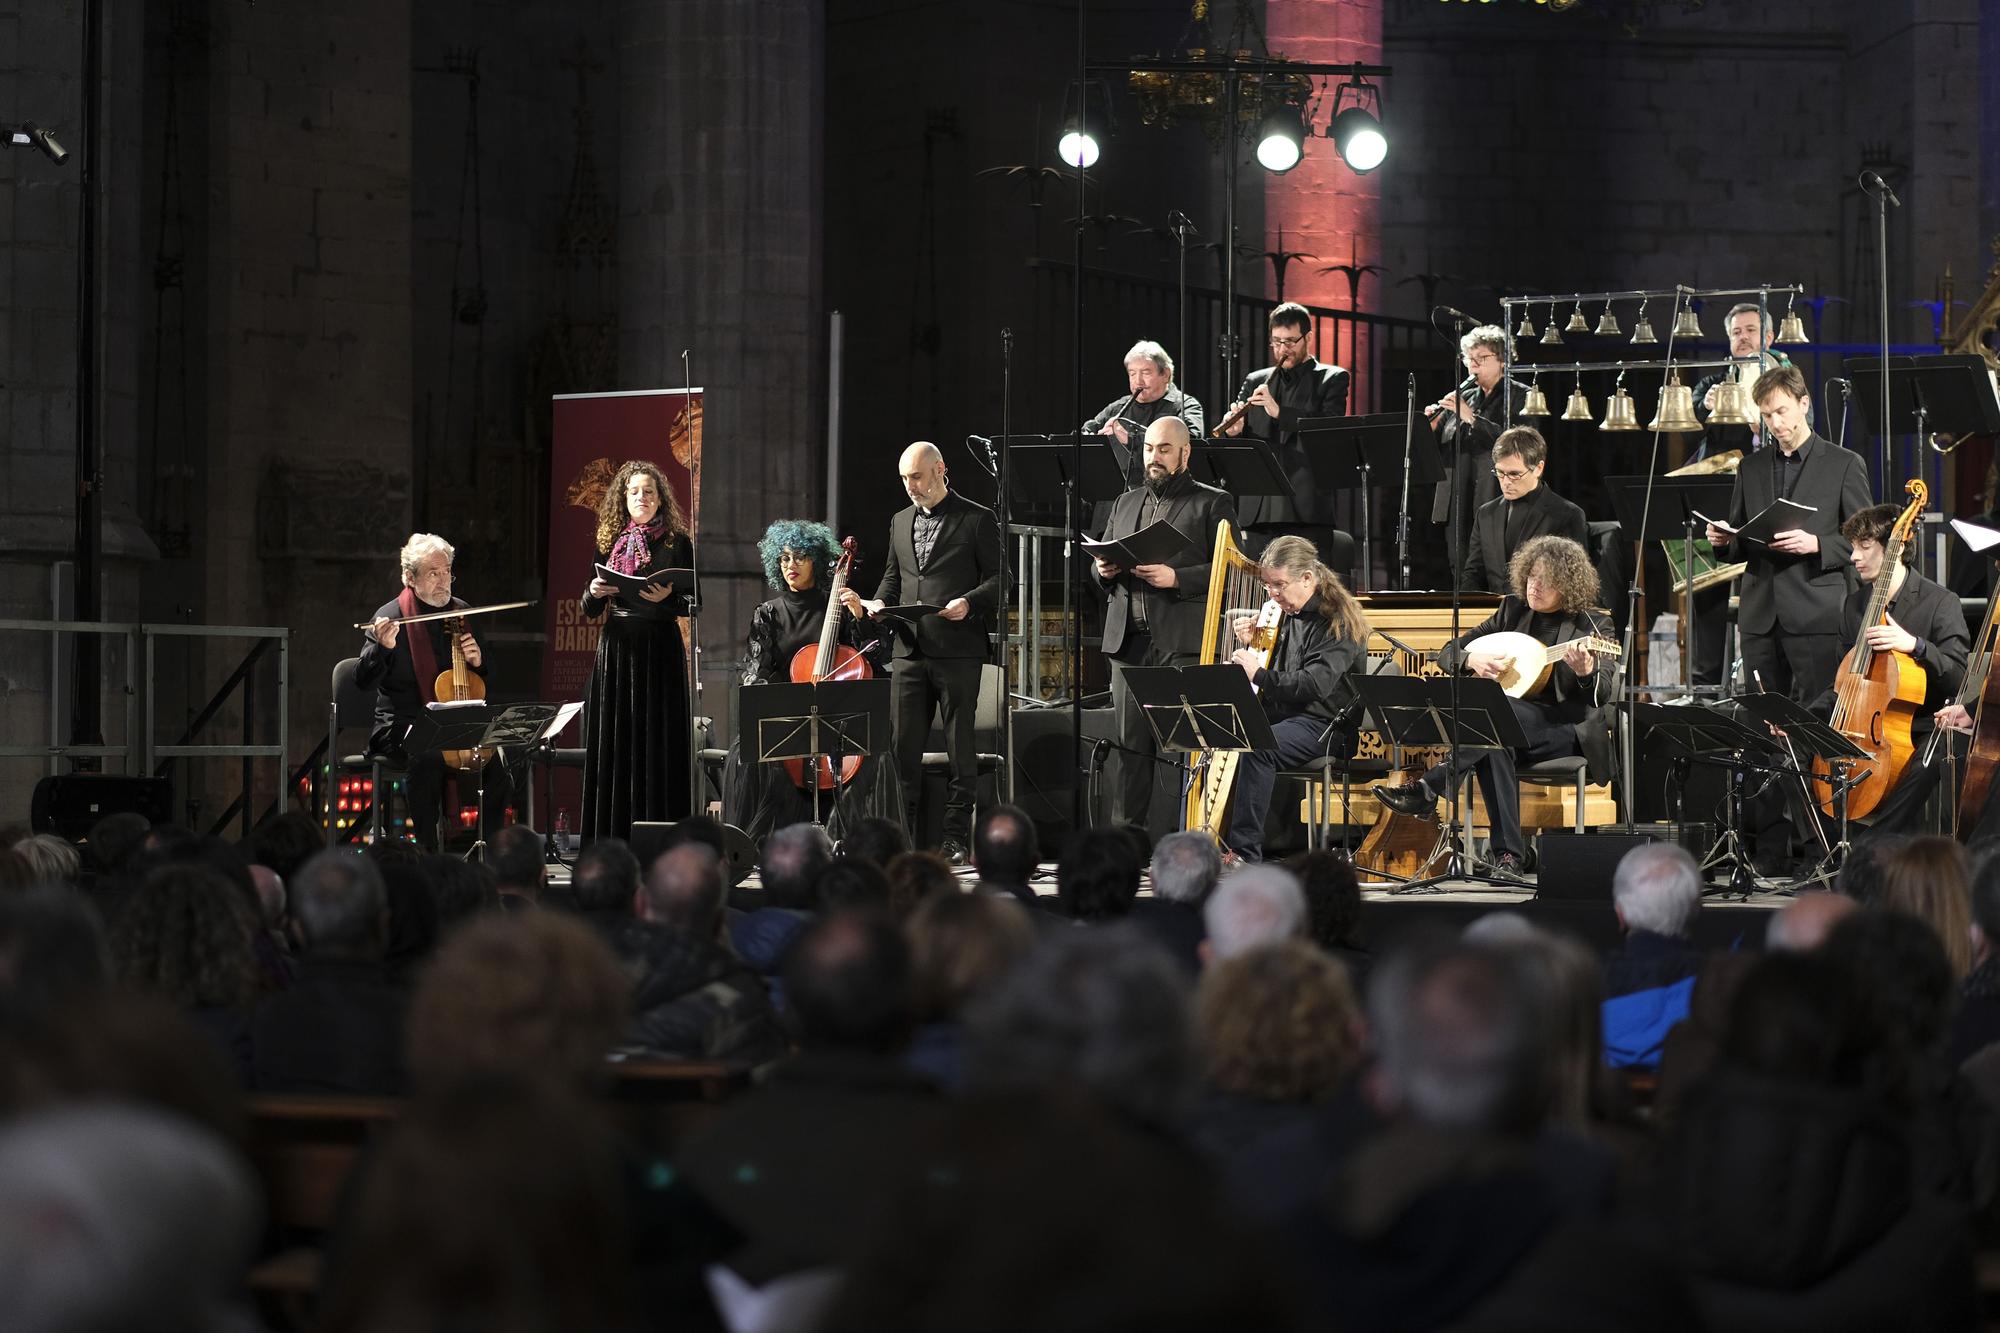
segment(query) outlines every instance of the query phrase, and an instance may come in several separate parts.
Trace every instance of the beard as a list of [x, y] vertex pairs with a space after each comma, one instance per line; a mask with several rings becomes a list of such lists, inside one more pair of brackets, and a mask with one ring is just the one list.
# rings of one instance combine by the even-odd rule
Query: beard
[[1161, 495], [1180, 473], [1167, 471], [1163, 468], [1154, 466], [1147, 469], [1146, 484], [1148, 491], [1155, 496]]
[[451, 595], [449, 590], [438, 595], [435, 600], [429, 595], [413, 589], [416, 593], [416, 597], [421, 603], [434, 609], [443, 609], [449, 606], [451, 601]]

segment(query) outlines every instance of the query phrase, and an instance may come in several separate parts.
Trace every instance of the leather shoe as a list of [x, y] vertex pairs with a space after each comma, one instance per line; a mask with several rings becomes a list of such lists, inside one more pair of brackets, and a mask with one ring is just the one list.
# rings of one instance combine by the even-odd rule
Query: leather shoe
[[968, 864], [969, 858], [966, 848], [961, 844], [954, 842], [946, 842], [941, 849], [941, 854], [953, 867], [962, 867]]
[[1373, 785], [1370, 790], [1381, 803], [1397, 813], [1434, 820], [1437, 809], [1437, 798], [1421, 781], [1394, 785]]
[[1494, 875], [1499, 878], [1522, 883], [1526, 883], [1526, 869], [1522, 858], [1511, 852], [1502, 853], [1495, 858], [1492, 868]]

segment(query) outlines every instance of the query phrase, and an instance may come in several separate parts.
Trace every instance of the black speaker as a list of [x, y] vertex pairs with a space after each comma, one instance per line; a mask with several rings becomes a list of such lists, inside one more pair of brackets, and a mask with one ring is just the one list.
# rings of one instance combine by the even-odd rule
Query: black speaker
[[[1079, 780], [1089, 786], [1098, 757], [1093, 754], [1094, 742], [1116, 736], [1115, 718], [1110, 707], [1084, 709], [1083, 716], [1085, 738], [1084, 771], [1080, 774], [1074, 761], [1070, 708], [1015, 708], [1011, 713], [1014, 739], [1015, 801], [1033, 819], [1044, 857], [1054, 859], [1073, 830], [1074, 794]], [[1106, 767], [1097, 779], [1094, 803], [1086, 797], [1085, 821], [1094, 826], [1109, 822], [1112, 771]]]
[[168, 779], [128, 775], [78, 773], [47, 776], [38, 781], [32, 792], [30, 822], [36, 832], [55, 833], [74, 841], [83, 838], [100, 818], [113, 813], [136, 812], [156, 824], [170, 821], [172, 813], [172, 789]]
[[1632, 849], [1662, 840], [1651, 833], [1544, 831], [1538, 836], [1537, 898], [1610, 902], [1613, 875], [1620, 860]]
[[[734, 825], [722, 824], [724, 842], [723, 864], [726, 887], [735, 887], [756, 867], [757, 850], [745, 831]], [[672, 833], [679, 821], [634, 821], [628, 844], [644, 872], [660, 854], [676, 841]]]

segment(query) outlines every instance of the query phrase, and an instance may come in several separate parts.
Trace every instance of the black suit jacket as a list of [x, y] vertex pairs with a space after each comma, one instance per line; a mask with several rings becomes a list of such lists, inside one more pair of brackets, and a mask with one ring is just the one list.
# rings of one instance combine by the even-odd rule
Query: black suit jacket
[[[1131, 598], [1143, 597], [1147, 624], [1156, 647], [1165, 652], [1190, 654], [1200, 652], [1216, 527], [1220, 522], [1236, 522], [1235, 499], [1226, 492], [1182, 474], [1177, 492], [1168, 499], [1160, 516], [1188, 538], [1192, 548], [1182, 564], [1175, 565], [1178, 581], [1174, 588], [1156, 589], [1128, 570], [1108, 581], [1097, 575], [1094, 562], [1090, 567], [1092, 577], [1108, 595], [1102, 650], [1108, 657], [1121, 653], [1134, 629], [1131, 619]], [[1116, 539], [1137, 532], [1149, 492], [1142, 488], [1125, 492], [1114, 501], [1106, 528], [1106, 539]]]
[[1510, 526], [1507, 521], [1507, 501], [1503, 495], [1481, 505], [1474, 515], [1472, 537], [1460, 574], [1459, 587], [1466, 590], [1505, 593], [1509, 591], [1508, 565], [1517, 549], [1533, 536], [1554, 535], [1569, 538], [1589, 552], [1587, 521], [1581, 507], [1560, 497], [1544, 482], [1517, 502]]
[[[1446, 480], [1435, 488], [1431, 522], [1445, 523], [1451, 520], [1451, 495], [1462, 468], [1470, 468], [1470, 489], [1461, 509], [1476, 513], [1477, 507], [1498, 495], [1498, 484], [1491, 474], [1493, 446], [1502, 432], [1517, 421], [1530, 387], [1522, 381], [1497, 381], [1491, 393], [1474, 388], [1466, 392], [1473, 404], [1474, 418], [1469, 423], [1453, 412], [1444, 414], [1433, 429], [1442, 451]], [[1512, 420], [1506, 415], [1511, 404]]]
[[[1560, 659], [1554, 664], [1548, 686], [1528, 703], [1547, 709], [1576, 729], [1580, 748], [1593, 774], [1609, 774], [1612, 770], [1610, 734], [1604, 711], [1615, 699], [1616, 691], [1611, 678], [1616, 664], [1600, 656], [1596, 670], [1580, 678]], [[1448, 672], [1461, 672], [1465, 666], [1467, 645], [1485, 634], [1503, 631], [1529, 632], [1534, 612], [1525, 600], [1510, 593], [1485, 621], [1444, 645], [1437, 654], [1440, 665]], [[1607, 618], [1587, 608], [1561, 617], [1550, 634], [1540, 636], [1543, 643], [1557, 643], [1591, 634], [1615, 638]]]
[[1003, 575], [1002, 543], [994, 512], [951, 491], [935, 508], [943, 520], [926, 565], [918, 569], [913, 538], [914, 504], [897, 513], [891, 520], [889, 558], [875, 596], [887, 605], [910, 604], [944, 605], [961, 596], [971, 605], [969, 615], [955, 623], [934, 615], [913, 622], [897, 622], [895, 657], [984, 659], [990, 655], [990, 641]]
[[1257, 387], [1270, 381], [1281, 411], [1275, 420], [1260, 407], [1251, 408], [1244, 417], [1243, 435], [1268, 441], [1295, 492], [1296, 504], [1282, 497], [1250, 497], [1241, 508], [1244, 524], [1304, 521], [1312, 523], [1330, 522], [1330, 496], [1319, 496], [1305, 451], [1295, 438], [1302, 419], [1346, 414], [1351, 376], [1347, 369], [1308, 357], [1292, 373], [1275, 379], [1276, 367], [1264, 367], [1245, 376], [1234, 401], [1247, 401]]
[[[1911, 569], [1887, 606], [1888, 614], [1919, 641], [1912, 655], [1926, 675], [1926, 695], [1920, 714], [1927, 716], [1952, 701], [1962, 681], [1970, 652], [1970, 635], [1957, 595]], [[1842, 642], [1849, 650], [1858, 641], [1873, 584], [1855, 587], [1843, 604], [1841, 616]], [[1810, 706], [1821, 715], [1830, 715], [1836, 698], [1837, 680]]]
[[[1739, 626], [1744, 633], [1767, 635], [1781, 630], [1795, 634], [1839, 632], [1841, 605], [1855, 582], [1850, 563], [1851, 545], [1838, 531], [1845, 519], [1872, 504], [1862, 457], [1815, 435], [1805, 447], [1808, 451], [1791, 500], [1817, 508], [1801, 525], [1819, 537], [1819, 552], [1804, 556], [1783, 554], [1755, 542], [1734, 541], [1717, 554], [1747, 564], [1740, 588]], [[1728, 521], [1738, 527], [1770, 505], [1779, 495], [1780, 450], [1773, 445], [1745, 459], [1736, 475]]]

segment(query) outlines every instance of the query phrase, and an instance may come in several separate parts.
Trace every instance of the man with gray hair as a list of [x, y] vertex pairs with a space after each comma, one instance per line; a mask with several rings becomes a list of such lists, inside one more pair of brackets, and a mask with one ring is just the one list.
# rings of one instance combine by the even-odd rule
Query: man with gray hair
[[[414, 533], [399, 552], [403, 590], [375, 612], [360, 651], [354, 681], [356, 687], [377, 689], [376, 724], [367, 750], [407, 767], [407, 798], [413, 836], [422, 847], [436, 851], [445, 771], [440, 751], [409, 752], [406, 743], [412, 727], [437, 698], [435, 684], [440, 674], [454, 669], [454, 646], [463, 658], [468, 671], [483, 678], [488, 667], [475, 621], [465, 621], [455, 639], [448, 629], [451, 619], [436, 619], [405, 626], [411, 617], [470, 605], [452, 593], [454, 547], [436, 534]], [[483, 786], [483, 827], [496, 830], [513, 798], [514, 783], [505, 754], [497, 751], [486, 763]]]
[[613, 944], [634, 984], [630, 1040], [653, 1054], [670, 1058], [731, 1060], [758, 1063], [780, 1054], [783, 1045], [764, 981], [725, 945], [722, 937], [725, 891], [720, 855], [707, 843], [690, 841], [672, 848], [656, 859], [632, 902], [635, 918], [619, 934]]
[[1165, 835], [1154, 847], [1150, 870], [1152, 895], [1134, 900], [1130, 916], [1133, 923], [1154, 938], [1191, 975], [1198, 973], [1202, 965], [1201, 947], [1207, 933], [1202, 911], [1220, 879], [1222, 861], [1219, 848], [1213, 837], [1204, 831], [1184, 831]]
[[1515, 423], [1529, 386], [1503, 378], [1510, 339], [1505, 329], [1495, 325], [1476, 326], [1459, 339], [1466, 375], [1465, 382], [1424, 409], [1444, 455], [1447, 477], [1435, 492], [1432, 522], [1445, 524], [1450, 569], [1459, 571], [1478, 507], [1499, 496], [1492, 450], [1501, 433]]
[[383, 963], [389, 925], [383, 877], [371, 859], [355, 850], [334, 849], [319, 852], [302, 866], [289, 886], [290, 908], [301, 934], [304, 950], [293, 985], [256, 1005], [251, 1017], [251, 1068], [253, 1085], [261, 1092], [395, 1094], [404, 1084], [402, 1045], [407, 993]]
[[1144, 461], [1137, 448], [1146, 428], [1163, 416], [1177, 416], [1187, 423], [1191, 436], [1199, 438], [1204, 430], [1204, 410], [1198, 399], [1173, 385], [1174, 362], [1164, 348], [1157, 342], [1142, 338], [1129, 349], [1124, 359], [1130, 393], [1113, 401], [1084, 425], [1084, 432], [1112, 436], [1127, 450], [1126, 488], [1135, 488], [1145, 482]]
[[1244, 867], [1219, 883], [1202, 908], [1207, 937], [1200, 949], [1203, 962], [1209, 965], [1255, 948], [1303, 936], [1308, 918], [1307, 904], [1296, 878], [1289, 871], [1265, 863]]
[[1614, 909], [1626, 939], [1605, 961], [1604, 1043], [1606, 1062], [1616, 1067], [1658, 1068], [1667, 1032], [1689, 1014], [1691, 997], [1704, 960], [1691, 938], [1691, 922], [1700, 905], [1701, 883], [1698, 865], [1686, 851], [1672, 843], [1652, 843], [1633, 849], [1618, 863], [1613, 882]]

